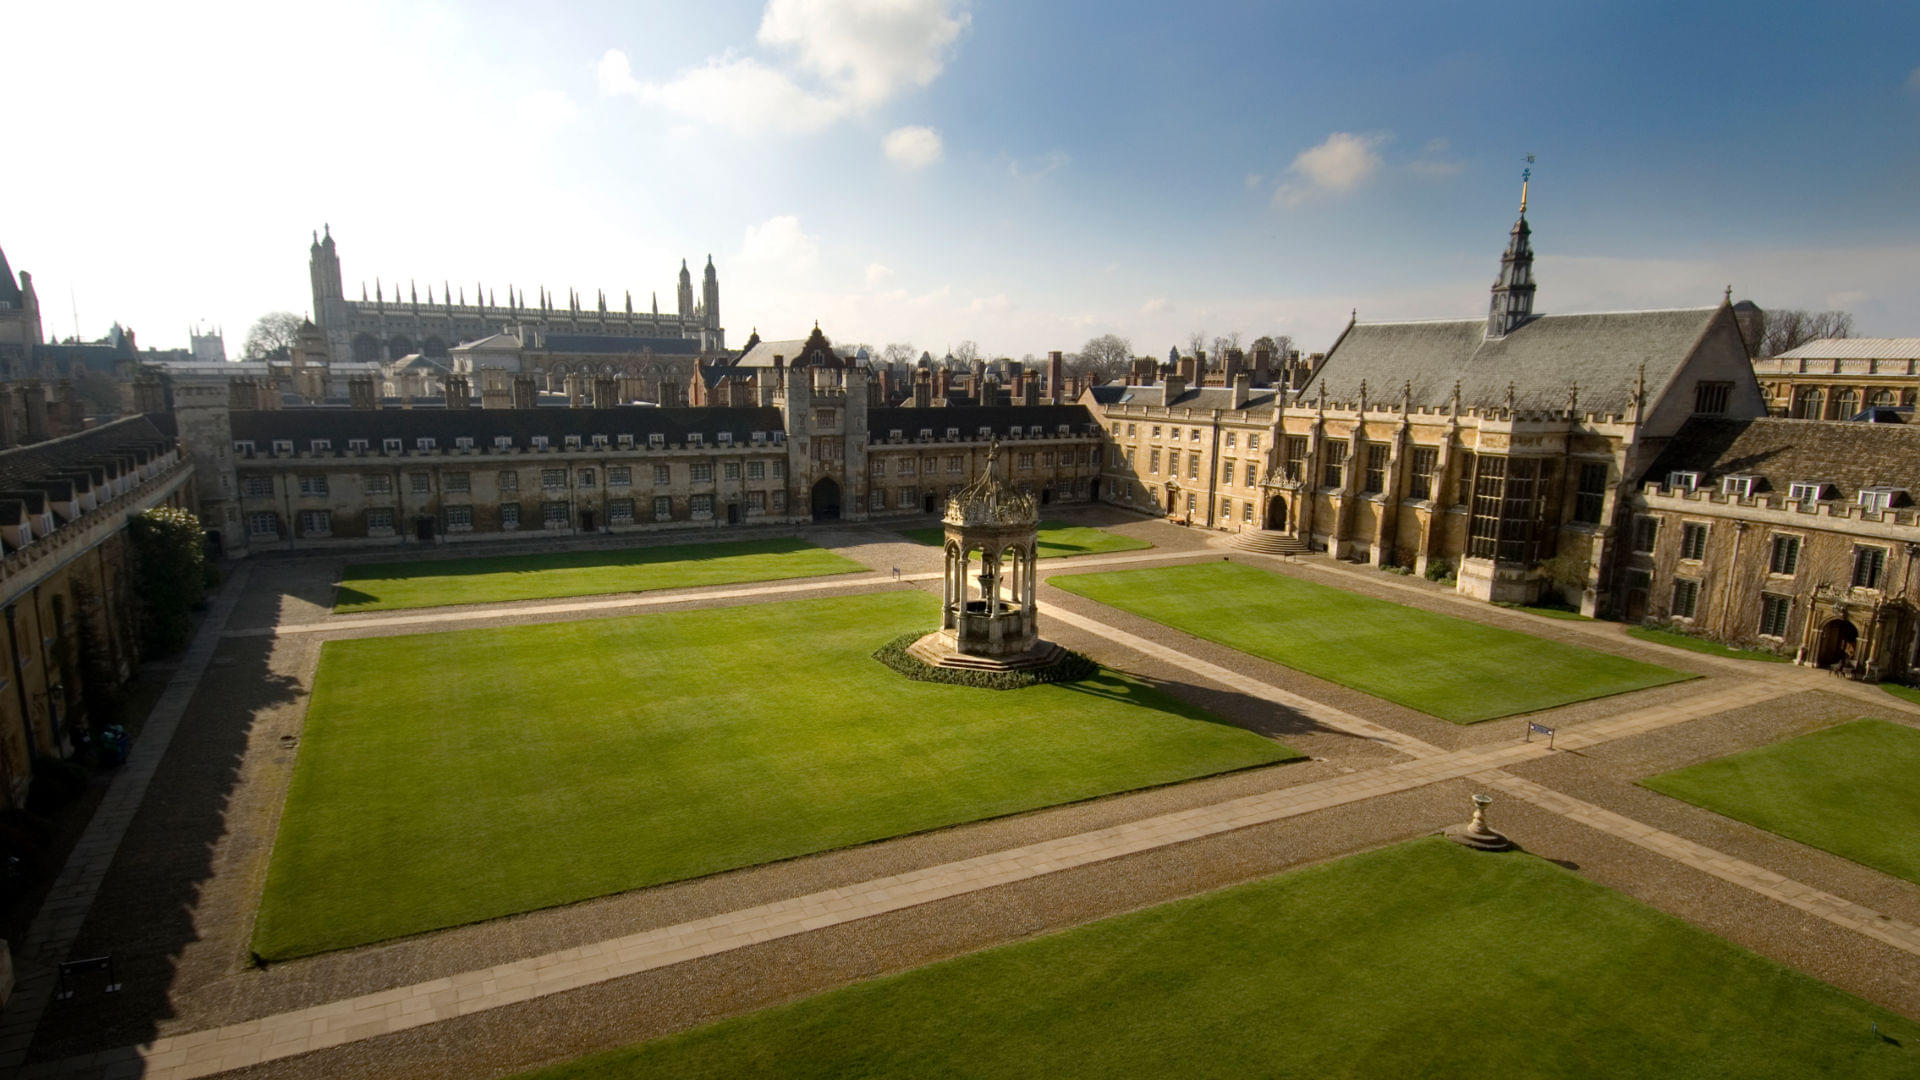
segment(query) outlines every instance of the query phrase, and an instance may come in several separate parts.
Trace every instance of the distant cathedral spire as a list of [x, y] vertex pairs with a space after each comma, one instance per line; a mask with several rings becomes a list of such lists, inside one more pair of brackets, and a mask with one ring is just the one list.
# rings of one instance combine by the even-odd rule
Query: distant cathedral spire
[[1523, 182], [1519, 215], [1510, 232], [1508, 245], [1502, 256], [1499, 274], [1492, 288], [1486, 336], [1490, 340], [1502, 338], [1531, 318], [1536, 285], [1532, 275], [1533, 254], [1530, 245], [1530, 228], [1525, 217], [1528, 187], [1531, 169], [1523, 169]]

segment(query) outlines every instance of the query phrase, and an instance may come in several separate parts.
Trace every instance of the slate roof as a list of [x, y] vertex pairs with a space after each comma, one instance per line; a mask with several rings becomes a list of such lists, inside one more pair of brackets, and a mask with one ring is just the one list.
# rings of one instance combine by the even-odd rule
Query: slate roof
[[1684, 424], [1646, 474], [1646, 480], [1661, 482], [1673, 471], [1703, 472], [1703, 486], [1717, 491], [1721, 478], [1730, 475], [1755, 475], [1765, 478], [1757, 493], [1786, 494], [1792, 482], [1825, 482], [1837, 486], [1841, 500], [1851, 503], [1862, 488], [1883, 486], [1906, 487], [1920, 494], [1920, 426], [1771, 418], [1739, 419], [1693, 417]]
[[783, 432], [781, 412], [774, 408], [655, 407], [577, 408], [541, 408], [527, 409], [385, 409], [373, 410], [295, 409], [232, 412], [230, 419], [234, 439], [253, 441], [263, 450], [275, 439], [292, 439], [303, 453], [310, 438], [331, 439], [336, 453], [345, 451], [347, 439], [365, 438], [375, 450], [385, 438], [400, 438], [410, 450], [418, 437], [433, 437], [441, 449], [451, 449], [457, 436], [472, 437], [477, 448], [492, 448], [496, 436], [510, 436], [517, 447], [527, 448], [533, 435], [545, 435], [558, 447], [565, 436], [633, 435], [643, 446], [648, 435], [663, 434], [669, 443], [685, 442], [688, 433], [699, 433], [711, 444], [721, 432], [730, 432], [736, 443], [747, 444], [751, 432]]
[[608, 335], [547, 333], [543, 338], [540, 349], [554, 353], [629, 354], [649, 352], [658, 355], [697, 355], [700, 351], [699, 339]]
[[1462, 408], [1504, 407], [1511, 382], [1516, 409], [1564, 409], [1571, 384], [1578, 384], [1581, 410], [1623, 414], [1631, 411], [1631, 398], [1642, 363], [1649, 396], [1659, 393], [1693, 351], [1719, 309], [1707, 308], [1536, 316], [1500, 339], [1486, 340], [1484, 319], [1353, 324], [1341, 338], [1299, 395], [1304, 400], [1316, 399], [1324, 383], [1329, 402], [1355, 402], [1364, 380], [1371, 402], [1400, 402], [1404, 383], [1411, 382], [1413, 406], [1446, 407], [1459, 380]]
[[8, 263], [3, 249], [0, 249], [0, 302], [5, 302], [16, 309], [23, 305], [23, 294]]
[[0, 451], [0, 490], [26, 488], [43, 479], [88, 470], [88, 462], [130, 454], [136, 450], [144, 450], [151, 454], [163, 453], [174, 445], [173, 436], [156, 425], [154, 417], [141, 415], [122, 418], [98, 427], [60, 438]]
[[899, 429], [908, 438], [916, 437], [921, 428], [932, 428], [938, 436], [944, 436], [946, 427], [958, 427], [963, 436], [973, 438], [981, 427], [989, 427], [995, 436], [1006, 436], [1010, 427], [1018, 425], [1025, 430], [1038, 423], [1047, 434], [1053, 434], [1060, 424], [1070, 424], [1073, 435], [1086, 435], [1098, 421], [1085, 407], [1077, 405], [1057, 405], [953, 406], [933, 408], [891, 407], [869, 409], [868, 430], [877, 439], [884, 439], [890, 430]]
[[[1121, 383], [1111, 383], [1092, 388], [1096, 400], [1103, 405], [1126, 404], [1193, 409], [1199, 411], [1219, 410], [1232, 413], [1232, 389], [1224, 387], [1187, 387], [1170, 402], [1165, 400], [1165, 385], [1131, 386]], [[1241, 411], [1271, 414], [1277, 400], [1277, 391], [1270, 387], [1252, 389]]]
[[1831, 359], [1835, 358], [1884, 359], [1920, 359], [1920, 337], [1904, 338], [1829, 338], [1812, 341], [1781, 354], [1775, 359]]
[[774, 341], [761, 340], [735, 362], [735, 367], [772, 368], [775, 355], [783, 357], [785, 362], [789, 362], [802, 353], [806, 344], [806, 339], [787, 339]]

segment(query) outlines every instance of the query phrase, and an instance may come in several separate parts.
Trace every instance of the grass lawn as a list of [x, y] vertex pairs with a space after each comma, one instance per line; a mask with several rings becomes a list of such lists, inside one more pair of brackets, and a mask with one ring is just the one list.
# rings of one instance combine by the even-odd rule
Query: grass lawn
[[280, 960], [893, 836], [1297, 757], [1290, 748], [1214, 718], [1125, 675], [1109, 672], [1081, 683], [999, 691], [908, 681], [870, 657], [889, 638], [935, 621], [938, 600], [913, 591], [555, 624], [328, 642], [323, 651], [252, 946], [262, 957]]
[[1920, 704], [1920, 688], [1911, 687], [1889, 682], [1881, 682], [1880, 687], [1891, 695], [1916, 704]]
[[1920, 784], [1920, 731], [1882, 720], [1861, 719], [1642, 780], [1643, 786], [1896, 876], [1920, 884]]
[[[1092, 527], [1076, 526], [1056, 521], [1041, 521], [1036, 544], [1038, 557], [1045, 558], [1146, 549], [1153, 547], [1149, 542]], [[944, 528], [903, 530], [903, 534], [915, 541], [930, 546], [940, 546], [944, 541]]]
[[1198, 636], [1456, 723], [1471, 723], [1693, 678], [1681, 672], [1380, 600], [1234, 563], [1219, 562], [1165, 568], [1053, 576], [1050, 584]]
[[1912, 1076], [1920, 1066], [1920, 1026], [1529, 855], [1471, 853], [1437, 838], [1416, 841], [921, 968], [530, 1074], [542, 1080], [673, 1078], [1026, 1077], [1489, 1077], [1858, 1078]]
[[343, 613], [631, 592], [849, 573], [867, 569], [857, 563], [797, 538], [780, 538], [620, 549], [411, 561], [347, 566], [338, 590], [334, 610]]
[[1544, 617], [1568, 621], [1578, 621], [1591, 622], [1596, 620], [1564, 607], [1515, 604], [1497, 604], [1496, 606]]
[[1657, 643], [1708, 655], [1738, 659], [1772, 662], [1789, 662], [1792, 657], [1761, 651], [1735, 648], [1711, 641], [1650, 627], [1636, 626], [1626, 629], [1627, 635], [1640, 640]]

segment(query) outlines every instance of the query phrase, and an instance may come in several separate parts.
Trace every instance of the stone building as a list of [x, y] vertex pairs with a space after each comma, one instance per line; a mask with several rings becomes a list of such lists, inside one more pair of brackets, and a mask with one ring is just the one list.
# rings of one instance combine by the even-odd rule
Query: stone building
[[1831, 338], [1812, 341], [1775, 357], [1755, 360], [1755, 372], [1766, 394], [1770, 414], [1801, 419], [1848, 420], [1869, 407], [1906, 407], [1909, 420], [1920, 386], [1920, 338]]
[[191, 506], [191, 466], [179, 452], [166, 418], [134, 415], [90, 430], [0, 452], [0, 631], [10, 663], [0, 685], [0, 799], [9, 809], [24, 806], [37, 756], [63, 757], [71, 751], [75, 724], [84, 723], [89, 679], [117, 683], [131, 676], [139, 656], [126, 525], [129, 517], [157, 505]]
[[1353, 321], [1296, 392], [1263, 391], [1250, 384], [1195, 391], [1178, 374], [1157, 387], [1101, 387], [1088, 396], [1110, 441], [1103, 499], [1213, 528], [1272, 530], [1335, 556], [1426, 571], [1436, 560], [1448, 564], [1462, 593], [1499, 602], [1530, 602], [1549, 590], [1567, 593], [1589, 614], [1611, 610], [1612, 542], [1620, 527], [1621, 497], [1691, 415], [1759, 416], [1766, 410], [1745, 345], [1757, 326], [1758, 308], [1734, 306], [1729, 294], [1718, 307], [1569, 315], [1534, 314], [1533, 256], [1523, 194], [1521, 213], [1508, 238], [1486, 317], [1409, 323]]
[[415, 353], [444, 360], [453, 346], [517, 328], [523, 336], [582, 335], [654, 342], [659, 352], [681, 347], [669, 343], [694, 341], [696, 352], [717, 353], [725, 350], [725, 333], [721, 323], [717, 274], [709, 256], [699, 300], [694, 297], [691, 275], [684, 261], [679, 273], [677, 312], [661, 314], [656, 297], [651, 311], [636, 311], [629, 292], [622, 307], [609, 308], [604, 290], [590, 307], [571, 292], [563, 305], [542, 288], [533, 301], [510, 286], [506, 304], [497, 304], [492, 292], [479, 285], [470, 304], [463, 289], [444, 282], [437, 301], [429, 284], [424, 303], [412, 283], [405, 294], [376, 280], [370, 299], [364, 283], [360, 300], [349, 300], [343, 290], [341, 264], [329, 229], [315, 236], [309, 253], [314, 319], [325, 333], [332, 359], [368, 363], [393, 360]]
[[1920, 661], [1916, 617], [1920, 586], [1920, 517], [1911, 493], [1920, 483], [1920, 430], [1911, 426], [1783, 419], [1694, 418], [1686, 423], [1626, 500], [1631, 525], [1622, 562], [1623, 616], [1631, 622], [1650, 617], [1732, 644], [1776, 650], [1822, 667], [1848, 664], [1869, 679], [1908, 677]]

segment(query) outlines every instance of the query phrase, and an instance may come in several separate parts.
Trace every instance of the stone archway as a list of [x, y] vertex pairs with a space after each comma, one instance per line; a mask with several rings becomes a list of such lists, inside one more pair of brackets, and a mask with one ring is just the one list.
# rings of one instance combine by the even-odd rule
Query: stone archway
[[817, 522], [838, 520], [841, 515], [841, 495], [840, 486], [831, 477], [823, 477], [814, 485], [811, 495], [811, 507], [813, 520]]
[[1857, 646], [1859, 632], [1852, 622], [1843, 618], [1833, 618], [1822, 626], [1817, 639], [1815, 662], [1817, 667], [1830, 668], [1847, 657], [1849, 646]]
[[1271, 495], [1268, 500], [1264, 528], [1271, 530], [1286, 531], [1289, 527], [1287, 515], [1287, 504], [1285, 498], [1279, 495]]

